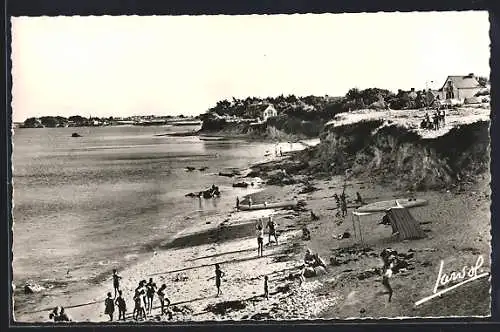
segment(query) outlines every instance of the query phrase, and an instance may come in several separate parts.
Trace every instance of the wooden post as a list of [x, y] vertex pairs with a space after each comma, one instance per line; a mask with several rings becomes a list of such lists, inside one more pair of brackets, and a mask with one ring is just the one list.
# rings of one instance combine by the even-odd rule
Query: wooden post
[[356, 232], [355, 221], [355, 217], [354, 213], [352, 213], [351, 218], [352, 218], [353, 228], [354, 237], [357, 238]]
[[362, 246], [364, 246], [363, 236], [362, 231], [362, 229], [360, 221], [360, 216], [358, 216], [358, 228], [360, 232], [360, 237]]

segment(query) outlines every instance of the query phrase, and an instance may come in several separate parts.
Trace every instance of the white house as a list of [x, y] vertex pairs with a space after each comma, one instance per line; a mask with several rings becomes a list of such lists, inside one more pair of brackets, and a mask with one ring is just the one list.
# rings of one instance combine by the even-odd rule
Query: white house
[[440, 90], [440, 99], [455, 99], [463, 101], [467, 98], [474, 97], [475, 94], [484, 88], [480, 84], [473, 73], [465, 76], [448, 76], [445, 82]]
[[268, 118], [275, 117], [277, 116], [277, 111], [272, 104], [269, 104], [262, 113], [262, 118], [263, 122], [266, 122]]

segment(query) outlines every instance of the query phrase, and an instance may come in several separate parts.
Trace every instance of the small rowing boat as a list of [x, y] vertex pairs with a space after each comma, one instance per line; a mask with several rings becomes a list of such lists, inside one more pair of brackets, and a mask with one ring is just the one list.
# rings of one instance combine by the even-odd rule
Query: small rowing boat
[[409, 208], [427, 205], [427, 200], [422, 199], [418, 199], [402, 198], [404, 199], [399, 199], [380, 201], [361, 206], [355, 211], [362, 212], [383, 212], [388, 209], [400, 207]]
[[250, 205], [240, 204], [239, 206], [239, 210], [247, 211], [258, 210], [267, 209], [288, 208], [294, 207], [298, 205], [298, 201], [290, 201], [288, 202], [282, 202], [263, 204], [254, 204]]

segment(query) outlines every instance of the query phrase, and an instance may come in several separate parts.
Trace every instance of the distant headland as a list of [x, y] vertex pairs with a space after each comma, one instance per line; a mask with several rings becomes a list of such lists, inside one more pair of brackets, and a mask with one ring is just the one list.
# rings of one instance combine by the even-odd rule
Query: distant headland
[[168, 125], [180, 126], [201, 125], [201, 121], [198, 116], [194, 117], [181, 116], [156, 116], [152, 115], [146, 116], [116, 117], [91, 117], [88, 118], [78, 115], [67, 117], [58, 116], [52, 116], [32, 117], [27, 119], [22, 123], [18, 123], [18, 128], [47, 128], [70, 127], [91, 127], [114, 126], [128, 125], [145, 126]]

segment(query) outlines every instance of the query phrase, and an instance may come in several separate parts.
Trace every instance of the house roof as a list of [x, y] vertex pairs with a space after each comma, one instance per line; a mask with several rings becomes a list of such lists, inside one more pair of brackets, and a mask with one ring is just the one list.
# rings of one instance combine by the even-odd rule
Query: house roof
[[481, 87], [481, 86], [478, 81], [474, 76], [470, 76], [466, 75], [467, 76], [460, 75], [456, 75], [452, 76], [448, 76], [443, 86], [443, 89], [449, 80], [453, 82], [453, 86], [459, 89], [463, 89], [476, 88]]
[[268, 109], [272, 109], [276, 110], [274, 106], [272, 104], [268, 104], [263, 106], [262, 105], [261, 111], [266, 111]]

